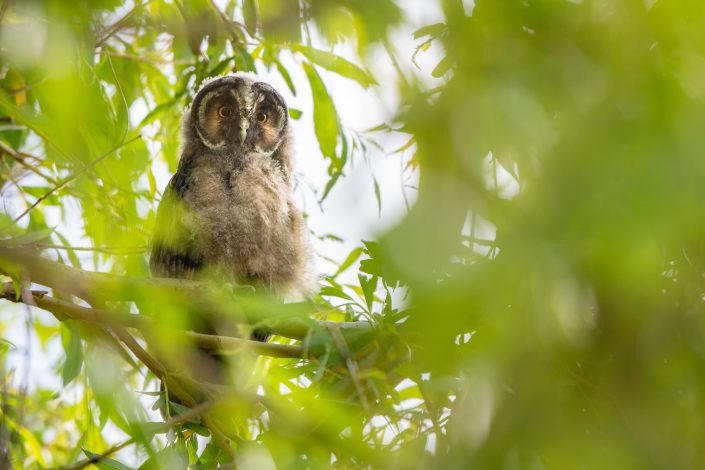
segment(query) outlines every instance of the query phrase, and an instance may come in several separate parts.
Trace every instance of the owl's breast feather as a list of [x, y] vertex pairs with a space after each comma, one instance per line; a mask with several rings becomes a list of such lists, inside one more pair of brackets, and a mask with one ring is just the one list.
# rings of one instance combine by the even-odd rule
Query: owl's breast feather
[[229, 266], [236, 278], [258, 278], [270, 282], [277, 280], [284, 282], [286, 278], [295, 276], [296, 267], [301, 235], [291, 223], [291, 202], [290, 189], [280, 170], [269, 160], [251, 161], [235, 170], [222, 166], [209, 165], [193, 169], [190, 193], [187, 198], [201, 226], [207, 263]]

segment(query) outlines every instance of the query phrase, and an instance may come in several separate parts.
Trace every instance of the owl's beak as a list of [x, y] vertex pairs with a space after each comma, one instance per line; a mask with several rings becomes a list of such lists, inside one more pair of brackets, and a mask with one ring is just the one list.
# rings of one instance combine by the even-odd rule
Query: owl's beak
[[242, 119], [240, 125], [239, 139], [239, 143], [242, 145], [244, 142], [246, 138], [248, 129], [249, 129], [249, 120], [247, 119]]

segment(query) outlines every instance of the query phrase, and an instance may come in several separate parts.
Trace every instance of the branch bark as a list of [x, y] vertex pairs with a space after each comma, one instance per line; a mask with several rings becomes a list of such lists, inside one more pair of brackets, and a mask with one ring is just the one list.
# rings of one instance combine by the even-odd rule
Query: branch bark
[[276, 302], [266, 303], [260, 298], [255, 299], [250, 295], [224, 297], [224, 289], [205, 282], [163, 278], [141, 278], [123, 277], [105, 273], [87, 271], [65, 265], [42, 257], [37, 251], [22, 247], [3, 245], [0, 241], [0, 272], [16, 278], [22, 273], [26, 273], [31, 281], [63, 293], [71, 294], [92, 304], [110, 301], [130, 301], [177, 305], [205, 314], [209, 312], [223, 316], [233, 321], [237, 320], [229, 309], [234, 309], [242, 314], [242, 320], [252, 324], [262, 324], [274, 334], [295, 339], [303, 339], [315, 328], [327, 328], [329, 323], [334, 323], [339, 329], [370, 329], [370, 324], [366, 322], [316, 322], [307, 317], [319, 309], [311, 302], [283, 304]]
[[[10, 283], [4, 283], [0, 297], [11, 301], [24, 303], [36, 306], [53, 314], [61, 321], [68, 319], [94, 323], [111, 329], [128, 327], [139, 330], [148, 340], [158, 331], [167, 331], [172, 338], [187, 342], [201, 349], [233, 352], [247, 349], [261, 355], [284, 358], [306, 358], [303, 346], [298, 346], [263, 342], [226, 336], [205, 334], [171, 328], [160, 325], [151, 318], [140, 315], [131, 314], [79, 306], [62, 300], [47, 296], [46, 292], [34, 290], [31, 294], [32, 304], [23, 295], [18, 299], [14, 286]], [[157, 367], [150, 367], [156, 375], [164, 375]], [[314, 353], [309, 350], [309, 356]], [[137, 357], [145, 362], [142, 357]]]

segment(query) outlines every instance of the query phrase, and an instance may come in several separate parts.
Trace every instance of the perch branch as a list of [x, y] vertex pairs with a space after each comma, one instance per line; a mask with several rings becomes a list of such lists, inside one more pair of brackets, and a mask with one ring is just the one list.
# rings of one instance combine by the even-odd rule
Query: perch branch
[[[292, 358], [304, 358], [304, 351], [301, 346], [267, 343], [226, 336], [212, 335], [180, 330], [159, 325], [151, 318], [139, 315], [129, 314], [79, 306], [65, 301], [48, 296], [44, 291], [24, 291], [32, 296], [28, 299], [24, 295], [18, 300], [16, 291], [12, 283], [5, 283], [0, 297], [10, 301], [20, 301], [27, 304], [31, 302], [38, 307], [53, 314], [61, 321], [69, 319], [89, 322], [105, 326], [113, 330], [120, 328], [133, 328], [139, 330], [147, 337], [156, 329], [167, 330], [172, 337], [182, 339], [202, 349], [226, 351], [240, 350], [246, 348], [259, 354], [273, 357]], [[161, 366], [155, 363], [138, 350], [136, 356], [158, 376], [162, 376], [166, 373]], [[116, 334], [124, 342], [125, 337], [116, 330]]]
[[[89, 302], [97, 298], [104, 301], [108, 300], [169, 303], [176, 304], [199, 311], [210, 309], [223, 314], [230, 313], [222, 311], [224, 307], [214, 297], [213, 289], [206, 282], [161, 278], [137, 278], [123, 277], [105, 273], [87, 271], [65, 265], [42, 257], [35, 251], [20, 247], [3, 245], [0, 241], [0, 273], [28, 272], [32, 282], [46, 286], [61, 292], [74, 295]], [[307, 302], [271, 305], [277, 309], [276, 315], [267, 311], [267, 307], [249, 296], [240, 296], [235, 306], [245, 311], [246, 320], [250, 323], [263, 322], [265, 327], [277, 335], [297, 339], [304, 339], [311, 329], [316, 327], [325, 328], [332, 324], [342, 329], [369, 329], [371, 324], [364, 322], [317, 322], [303, 318], [315, 310], [315, 306]]]

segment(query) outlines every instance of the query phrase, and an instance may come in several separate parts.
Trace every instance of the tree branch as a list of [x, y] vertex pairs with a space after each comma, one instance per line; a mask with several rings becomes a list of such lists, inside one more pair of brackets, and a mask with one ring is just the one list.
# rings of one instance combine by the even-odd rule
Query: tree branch
[[105, 32], [101, 36], [96, 42], [95, 47], [96, 49], [101, 46], [111, 37], [121, 30], [132, 18], [138, 11], [149, 3], [149, 1], [146, 1], [136, 5], [127, 13], [122, 18], [117, 21], [112, 25], [106, 28]]
[[[207, 309], [232, 319], [232, 312], [225, 311], [222, 300], [230, 300], [228, 307], [243, 311], [246, 322], [253, 324], [261, 323], [274, 334], [295, 339], [304, 339], [314, 328], [325, 328], [332, 323], [343, 329], [370, 329], [370, 324], [366, 322], [317, 322], [306, 318], [318, 308], [310, 302], [284, 304], [273, 302], [268, 304], [245, 294], [236, 298], [231, 295], [226, 299], [213, 285], [206, 282], [164, 278], [139, 278], [123, 277], [105, 273], [87, 271], [72, 267], [41, 257], [36, 251], [21, 247], [3, 245], [0, 241], [0, 272], [9, 275], [24, 272], [29, 273], [31, 281], [64, 293], [72, 294], [93, 304], [95, 300], [108, 301], [112, 300], [167, 303], [184, 307], [200, 312]], [[277, 310], [275, 315], [267, 309]]]
[[36, 167], [29, 164], [24, 160], [26, 160], [25, 155], [3, 142], [0, 140], [0, 150], [3, 151], [20, 165], [29, 171], [30, 171], [44, 179], [52, 184], [57, 185], [58, 183], [55, 179], [49, 176], [44, 174]]
[[[246, 348], [258, 354], [274, 357], [287, 358], [304, 358], [304, 349], [300, 346], [268, 343], [226, 336], [204, 334], [167, 327], [159, 324], [151, 318], [140, 315], [129, 314], [79, 306], [65, 301], [48, 296], [45, 291], [25, 291], [25, 294], [18, 299], [13, 283], [4, 283], [0, 297], [15, 302], [19, 302], [36, 306], [53, 314], [61, 321], [68, 319], [89, 322], [101, 325], [111, 329], [128, 327], [141, 331], [146, 338], [150, 338], [155, 331], [168, 331], [170, 337], [188, 342], [199, 348], [207, 350], [236, 351]], [[142, 355], [136, 354], [140, 360], [148, 366], [156, 375], [161, 376], [165, 374], [161, 367], [154, 364]], [[30, 300], [26, 298], [26, 294], [31, 294]]]

